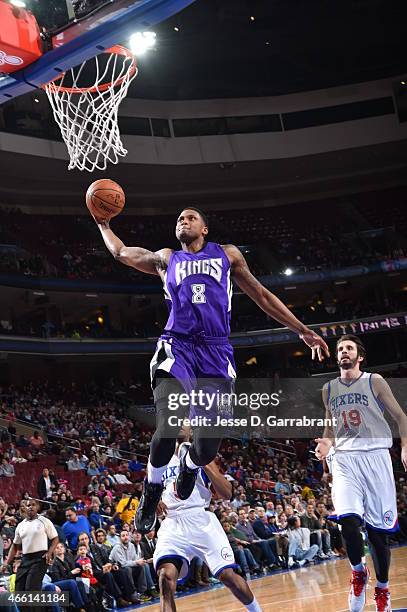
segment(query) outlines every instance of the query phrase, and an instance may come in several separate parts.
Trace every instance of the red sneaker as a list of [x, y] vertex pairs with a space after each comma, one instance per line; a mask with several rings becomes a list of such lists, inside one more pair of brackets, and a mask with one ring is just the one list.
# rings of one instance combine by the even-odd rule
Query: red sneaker
[[366, 601], [366, 589], [370, 574], [367, 567], [362, 571], [352, 570], [352, 573], [350, 583], [351, 585], [348, 599], [350, 612], [362, 612], [364, 608]]
[[390, 593], [388, 588], [382, 588], [376, 587], [375, 590], [374, 597], [376, 605], [376, 612], [391, 612], [391, 604]]

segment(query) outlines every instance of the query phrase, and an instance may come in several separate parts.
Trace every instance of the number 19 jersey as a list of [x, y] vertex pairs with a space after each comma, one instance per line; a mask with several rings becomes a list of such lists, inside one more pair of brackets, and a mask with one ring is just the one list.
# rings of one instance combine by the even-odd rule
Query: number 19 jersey
[[203, 334], [210, 337], [229, 337], [230, 333], [232, 286], [230, 276], [230, 263], [223, 249], [219, 244], [207, 242], [201, 251], [194, 253], [175, 251], [171, 254], [163, 284], [165, 298], [170, 312], [165, 331], [193, 336], [197, 334]]
[[390, 448], [392, 444], [392, 434], [389, 426], [383, 414], [384, 408], [374, 393], [372, 383], [372, 374], [363, 372], [359, 378], [350, 383], [343, 382], [339, 377], [328, 383], [328, 407], [335, 422], [333, 429], [335, 437], [335, 452], [348, 451], [366, 451]]

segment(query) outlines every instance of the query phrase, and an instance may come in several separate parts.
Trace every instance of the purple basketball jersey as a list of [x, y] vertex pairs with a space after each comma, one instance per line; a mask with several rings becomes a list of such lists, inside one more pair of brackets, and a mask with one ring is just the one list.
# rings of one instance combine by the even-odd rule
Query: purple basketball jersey
[[222, 247], [215, 243], [207, 242], [202, 250], [195, 254], [182, 251], [174, 251], [170, 258], [164, 282], [164, 293], [170, 314], [164, 331], [190, 335], [203, 334], [214, 337], [228, 337], [230, 333], [230, 326], [232, 287], [230, 276], [230, 263]]

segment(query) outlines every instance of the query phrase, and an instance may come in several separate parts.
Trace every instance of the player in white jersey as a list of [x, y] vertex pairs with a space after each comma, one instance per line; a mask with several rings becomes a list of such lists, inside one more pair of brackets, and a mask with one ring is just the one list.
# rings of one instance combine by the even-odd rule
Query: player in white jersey
[[321, 459], [326, 458], [330, 448], [334, 445], [335, 451], [331, 462], [333, 482], [332, 494], [337, 517], [342, 527], [342, 534], [352, 568], [351, 586], [349, 596], [349, 607], [352, 612], [360, 612], [364, 607], [366, 600], [366, 588], [369, 576], [367, 568], [362, 562], [363, 542], [360, 527], [363, 522], [368, 535], [377, 581], [375, 592], [376, 612], [389, 612], [391, 608], [388, 580], [390, 561], [388, 534], [398, 529], [395, 483], [389, 449], [392, 445], [392, 433], [382, 411], [387, 410], [399, 427], [402, 449], [401, 460], [407, 472], [407, 417], [394, 397], [388, 383], [378, 374], [369, 374], [359, 370], [367, 352], [358, 336], [344, 335], [337, 341], [336, 356], [341, 376], [323, 386], [323, 399], [326, 409], [326, 418], [334, 420], [334, 425], [325, 429], [322, 439], [317, 440], [316, 456]]
[[157, 543], [153, 558], [154, 567], [159, 578], [161, 612], [168, 612], [176, 610], [174, 596], [178, 579], [185, 579], [188, 574], [189, 564], [192, 558], [198, 557], [207, 564], [212, 574], [220, 580], [250, 612], [261, 612], [260, 606], [245, 580], [233, 571], [237, 567], [229, 541], [215, 514], [206, 510], [212, 498], [211, 486], [220, 497], [230, 499], [232, 492], [231, 483], [220, 473], [214, 461], [204, 468], [200, 468], [192, 494], [187, 500], [181, 500], [177, 495], [175, 485], [183, 452], [188, 452], [189, 444], [185, 443], [176, 448], [176, 453], [172, 458], [163, 477], [164, 490], [162, 496], [166, 517], [158, 531]]

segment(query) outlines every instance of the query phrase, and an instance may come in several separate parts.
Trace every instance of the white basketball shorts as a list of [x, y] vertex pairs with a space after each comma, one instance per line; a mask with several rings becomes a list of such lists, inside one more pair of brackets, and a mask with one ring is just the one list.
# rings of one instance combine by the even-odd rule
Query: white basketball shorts
[[169, 557], [175, 557], [181, 559], [183, 563], [179, 577], [179, 580], [185, 579], [188, 574], [189, 564], [193, 557], [199, 557], [207, 564], [211, 572], [215, 577], [222, 570], [228, 567], [237, 567], [232, 549], [223, 528], [214, 514], [201, 508], [194, 508], [187, 511], [166, 517], [159, 530], [157, 543], [153, 558], [154, 569], [159, 561]]
[[335, 452], [332, 463], [332, 474], [333, 478], [332, 497], [336, 515], [339, 519], [349, 515], [356, 515], [369, 526], [376, 530], [390, 533], [398, 530], [396, 491], [391, 459], [389, 451], [385, 449], [357, 452], [339, 451]]

